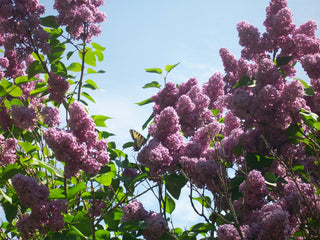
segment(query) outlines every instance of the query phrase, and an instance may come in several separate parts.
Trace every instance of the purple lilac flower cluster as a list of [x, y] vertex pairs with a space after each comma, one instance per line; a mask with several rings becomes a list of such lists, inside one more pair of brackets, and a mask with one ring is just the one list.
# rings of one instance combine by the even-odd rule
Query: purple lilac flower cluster
[[17, 223], [17, 227], [19, 231], [24, 239], [32, 239], [35, 232], [38, 230], [43, 234], [45, 234], [45, 228], [49, 228], [52, 232], [58, 231], [63, 228], [64, 224], [62, 212], [67, 212], [67, 202], [64, 200], [52, 200], [48, 201], [49, 194], [49, 190], [46, 186], [42, 185], [38, 185], [38, 182], [33, 178], [20, 174], [16, 174], [12, 179], [12, 184], [20, 198], [20, 202], [24, 207], [31, 208], [31, 214], [26, 215], [19, 219]]
[[16, 160], [17, 158], [16, 153], [16, 149], [18, 141], [14, 138], [11, 138], [5, 139], [3, 135], [0, 135], [0, 163], [5, 166], [5, 165], [9, 164], [13, 164]]
[[122, 212], [123, 210], [122, 222], [133, 220], [142, 221], [143, 221], [149, 224], [148, 225], [142, 232], [143, 235], [146, 240], [155, 240], [160, 238], [163, 234], [169, 230], [167, 221], [163, 218], [161, 214], [152, 211], [148, 212], [144, 209], [143, 205], [137, 200], [134, 200], [129, 203], [123, 207]]
[[[317, 23], [312, 21], [296, 26], [286, 0], [272, 0], [266, 10], [267, 15], [264, 24], [266, 32], [261, 34], [257, 28], [246, 22], [240, 22], [237, 26], [240, 44], [243, 48], [239, 60], [225, 48], [219, 49], [226, 74], [216, 73], [200, 89], [196, 79], [192, 78], [178, 86], [169, 82], [152, 99], [155, 104], [153, 110], [155, 122], [149, 127], [149, 133], [153, 137], [138, 155], [138, 161], [150, 168], [151, 176], [155, 177], [164, 173], [174, 171], [178, 163], [193, 183], [199, 187], [205, 187], [218, 197], [220, 166], [221, 159], [238, 165], [241, 172], [245, 167], [245, 156], [236, 156], [233, 151], [240, 142], [245, 155], [249, 153], [267, 155], [273, 150], [282, 155], [281, 159], [275, 159], [270, 167], [249, 172], [246, 181], [241, 184], [239, 188], [244, 197], [234, 202], [234, 208], [239, 211], [241, 224], [239, 229], [232, 225], [224, 225], [219, 228], [218, 233], [220, 239], [241, 239], [238, 232], [240, 230], [245, 239], [285, 239], [295, 232], [300, 223], [292, 219], [298, 216], [305, 219], [313, 215], [303, 205], [310, 206], [318, 211], [318, 199], [311, 184], [299, 183], [299, 188], [291, 188], [291, 192], [284, 197], [268, 191], [263, 175], [267, 172], [286, 178], [289, 184], [277, 184], [287, 189], [291, 185], [285, 169], [280, 161], [290, 161], [296, 164], [303, 164], [306, 168], [316, 170], [314, 159], [307, 158], [303, 146], [293, 144], [287, 140], [286, 130], [295, 123], [301, 124], [304, 131], [308, 131], [308, 126], [304, 125], [300, 113], [301, 109], [320, 113], [320, 39], [316, 37]], [[311, 85], [315, 91], [315, 97], [305, 97], [304, 86], [299, 80], [295, 79], [296, 71], [293, 64], [299, 61], [311, 80]], [[220, 110], [217, 118], [225, 118], [221, 125], [211, 113], [212, 108]], [[299, 205], [293, 210], [289, 208], [289, 197]], [[221, 132], [224, 136], [221, 142], [215, 140], [215, 136]], [[314, 196], [311, 198], [302, 198], [300, 194]], [[320, 182], [319, 177], [314, 174], [313, 178]], [[274, 202], [269, 202], [270, 197]]]
[[71, 0], [67, 1], [63, 0], [55, 0], [54, 8], [59, 12], [57, 19], [59, 24], [68, 26], [70, 35], [74, 39], [80, 39], [85, 41], [90, 42], [93, 36], [98, 36], [101, 32], [101, 28], [98, 24], [103, 22], [106, 18], [105, 12], [101, 12], [97, 9], [104, 4], [104, 0], [89, 0], [85, 1]]
[[93, 120], [87, 113], [82, 105], [78, 101], [71, 104], [69, 109], [70, 117], [69, 121], [70, 131], [66, 131], [55, 128], [50, 128], [44, 133], [44, 137], [48, 145], [55, 153], [57, 160], [65, 162], [65, 175], [69, 178], [76, 175], [80, 170], [84, 170], [86, 173], [95, 174], [99, 172], [100, 168], [109, 162], [109, 156], [106, 151], [107, 147], [107, 143], [105, 139], [98, 140], [98, 135], [95, 131], [95, 125]]

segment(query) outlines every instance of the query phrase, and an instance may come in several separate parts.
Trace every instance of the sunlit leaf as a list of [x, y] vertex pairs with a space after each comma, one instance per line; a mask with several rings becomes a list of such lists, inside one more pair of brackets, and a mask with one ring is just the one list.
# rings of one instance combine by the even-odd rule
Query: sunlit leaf
[[165, 68], [168, 73], [174, 68], [181, 63], [179, 61], [177, 64], [171, 65], [166, 65], [166, 67]]
[[211, 206], [211, 198], [207, 196], [205, 196], [201, 197], [193, 198], [195, 197], [191, 198], [199, 202], [202, 206], [206, 208], [210, 208]]
[[21, 88], [20, 87], [16, 85], [13, 85], [7, 89], [9, 95], [13, 97], [18, 97], [22, 96], [23, 92]]
[[150, 73], [154, 73], [161, 74], [162, 73], [162, 69], [160, 68], [146, 68], [145, 71]]
[[140, 106], [148, 104], [153, 102], [151, 98], [149, 98], [147, 99], [142, 101], [138, 103], [135, 103]]
[[153, 82], [148, 83], [143, 86], [142, 88], [160, 88], [161, 86], [157, 81], [153, 81]]
[[91, 43], [91, 44], [94, 49], [95, 47], [95, 49], [100, 51], [104, 51], [106, 49], [104, 47], [94, 42]]
[[85, 182], [81, 182], [76, 185], [70, 188], [68, 188], [67, 194], [67, 198], [70, 199], [72, 199], [76, 194], [81, 192], [82, 191], [86, 190], [87, 187], [86, 186]]
[[90, 117], [92, 117], [96, 125], [96, 126], [101, 127], [106, 127], [105, 122], [108, 118], [109, 119], [111, 118], [103, 115], [93, 115]]
[[80, 72], [82, 67], [80, 63], [76, 62], [72, 63], [67, 67], [67, 71], [68, 70], [76, 72]]
[[85, 92], [81, 92], [81, 95], [88, 99], [89, 100], [95, 103], [95, 101], [89, 94]]
[[63, 171], [59, 169], [47, 162], [40, 161], [34, 158], [33, 157], [33, 162], [30, 164], [45, 168], [46, 169], [50, 172], [57, 176], [58, 177], [59, 177], [63, 178], [64, 176]]
[[59, 62], [56, 62], [52, 64], [51, 65], [51, 70], [57, 75], [61, 76], [65, 78], [67, 78], [67, 70], [65, 66], [62, 62], [58, 61]]
[[175, 207], [175, 202], [168, 193], [167, 195], [166, 193], [165, 200], [165, 211], [170, 214], [174, 211]]
[[20, 145], [27, 154], [32, 153], [32, 152], [40, 149], [38, 146], [33, 144], [29, 142], [19, 142], [18, 144]]

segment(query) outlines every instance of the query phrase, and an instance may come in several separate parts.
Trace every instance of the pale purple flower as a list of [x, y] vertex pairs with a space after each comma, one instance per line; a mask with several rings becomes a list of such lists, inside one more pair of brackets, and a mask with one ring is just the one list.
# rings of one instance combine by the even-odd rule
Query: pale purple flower
[[215, 73], [215, 74], [211, 76], [208, 82], [203, 84], [203, 91], [210, 99], [209, 108], [214, 109], [218, 109], [221, 111], [223, 110], [221, 105], [216, 101], [224, 96], [224, 88], [225, 84], [223, 81], [223, 77], [221, 73]]
[[57, 75], [52, 72], [50, 72], [50, 76], [48, 80], [49, 91], [50, 95], [49, 94], [49, 99], [54, 101], [57, 103], [62, 103], [65, 97], [65, 95], [69, 88], [69, 84], [66, 79], [61, 76]]
[[170, 169], [174, 162], [168, 148], [165, 147], [155, 138], [150, 141], [148, 145], [147, 145], [138, 153], [137, 160], [142, 164], [150, 169], [150, 175], [154, 177], [155, 177], [164, 172]]
[[311, 54], [301, 57], [301, 59], [300, 59], [302, 66], [310, 78], [315, 79], [320, 79], [320, 52], [319, 54], [309, 55]]
[[4, 165], [11, 164], [12, 164], [16, 161], [17, 157], [16, 152], [17, 143], [18, 143], [17, 139], [13, 138], [4, 139], [4, 138], [1, 134], [0, 137], [0, 163]]
[[82, 40], [87, 42], [91, 41], [92, 37], [100, 35], [101, 31], [101, 27], [98, 25], [107, 19], [105, 13], [99, 11], [98, 8], [104, 4], [104, 1], [86, 1], [72, 0], [68, 1], [62, 0], [55, 0], [54, 8], [59, 12], [57, 19], [59, 24], [68, 26], [70, 35], [73, 39]]
[[18, 106], [13, 105], [11, 109], [12, 119], [15, 125], [25, 130], [31, 131], [36, 127], [37, 121], [36, 116], [35, 109], [26, 107], [24, 105]]
[[220, 240], [241, 240], [241, 237], [240, 237], [238, 232], [234, 225], [230, 224], [219, 225], [217, 232], [217, 235], [219, 239]]
[[145, 222], [149, 224], [142, 232], [143, 235], [146, 240], [155, 240], [159, 239], [162, 235], [168, 231], [169, 231], [168, 223], [167, 222], [162, 216], [160, 213], [153, 212], [151, 211], [147, 216], [145, 219]]
[[142, 204], [142, 203], [137, 200], [133, 200], [122, 208], [123, 214], [121, 221], [123, 222], [131, 220], [137, 220], [141, 221], [143, 220], [147, 217], [148, 213], [144, 208]]
[[59, 113], [59, 109], [56, 107], [45, 107], [41, 110], [41, 114], [44, 118], [43, 122], [49, 127], [59, 126], [61, 122], [60, 120]]
[[178, 97], [178, 90], [173, 82], [168, 82], [164, 87], [164, 88], [159, 91], [156, 95], [152, 96], [152, 99], [155, 104], [153, 108], [154, 114], [158, 114], [164, 109], [169, 106], [175, 107]]

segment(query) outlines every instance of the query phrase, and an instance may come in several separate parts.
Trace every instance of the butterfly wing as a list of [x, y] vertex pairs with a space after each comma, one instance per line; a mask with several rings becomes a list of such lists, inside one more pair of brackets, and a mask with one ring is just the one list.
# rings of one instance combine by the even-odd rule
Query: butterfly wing
[[134, 151], [139, 151], [144, 144], [146, 143], [147, 139], [138, 132], [132, 129], [130, 131], [131, 136], [134, 141], [133, 145]]

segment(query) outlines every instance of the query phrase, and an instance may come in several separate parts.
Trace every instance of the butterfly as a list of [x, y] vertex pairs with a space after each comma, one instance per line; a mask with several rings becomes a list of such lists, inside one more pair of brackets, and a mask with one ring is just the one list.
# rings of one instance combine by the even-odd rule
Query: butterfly
[[143, 145], [147, 142], [147, 139], [138, 132], [132, 129], [130, 131], [131, 136], [134, 141], [133, 145], [134, 151], [139, 151]]

